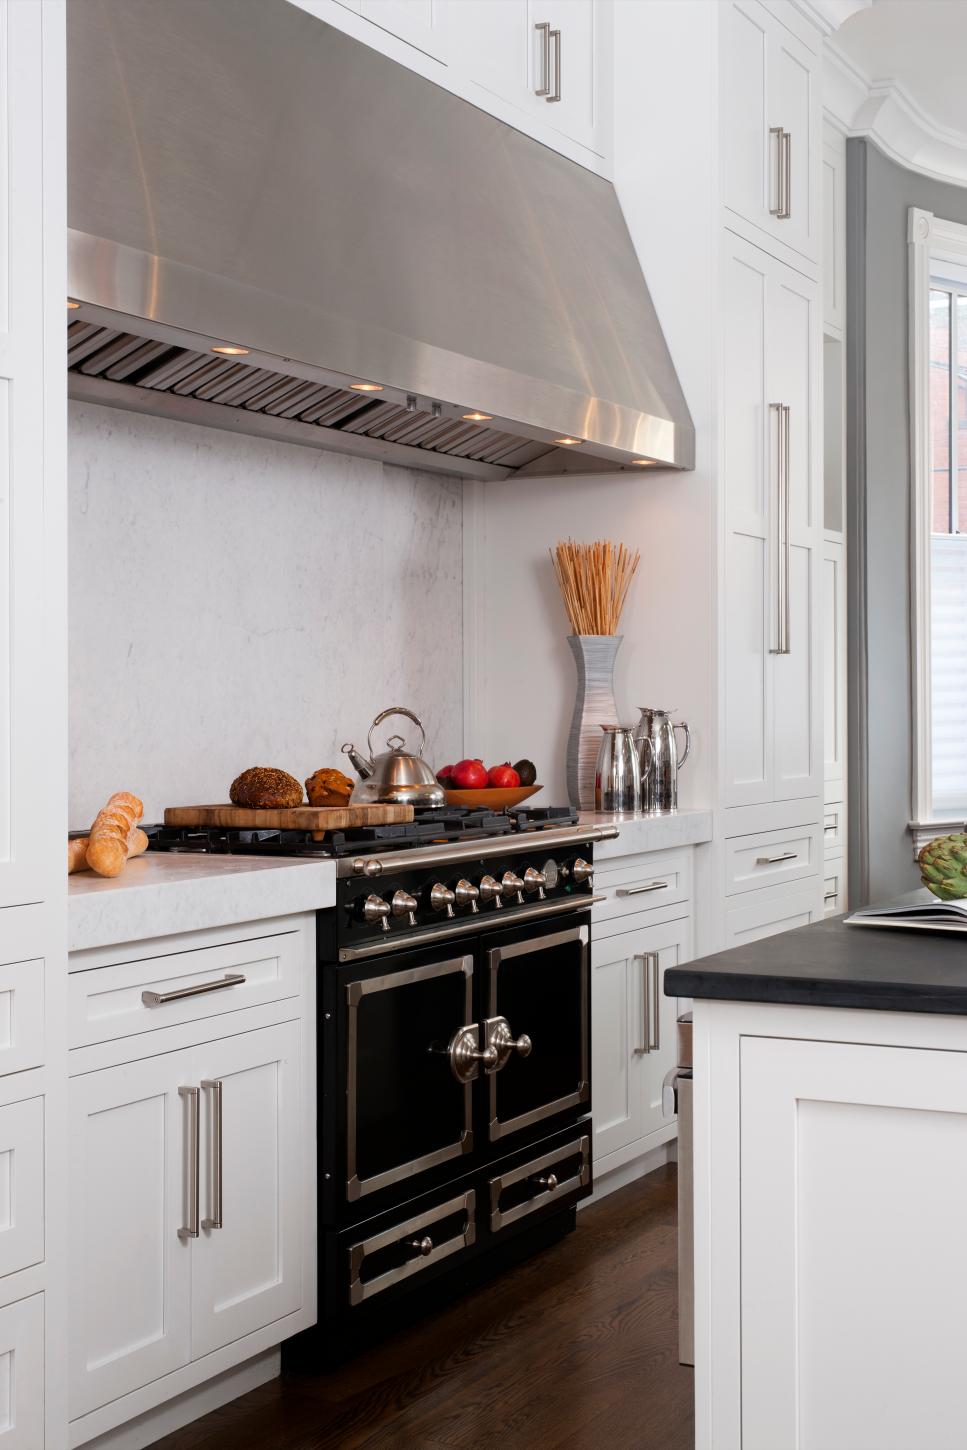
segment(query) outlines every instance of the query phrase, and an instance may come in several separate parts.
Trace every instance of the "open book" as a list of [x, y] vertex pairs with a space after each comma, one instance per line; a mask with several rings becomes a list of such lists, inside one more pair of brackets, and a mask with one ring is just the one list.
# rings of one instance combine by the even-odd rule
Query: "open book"
[[924, 887], [884, 906], [866, 908], [849, 915], [845, 924], [852, 925], [954, 931], [967, 931], [967, 900], [941, 901]]

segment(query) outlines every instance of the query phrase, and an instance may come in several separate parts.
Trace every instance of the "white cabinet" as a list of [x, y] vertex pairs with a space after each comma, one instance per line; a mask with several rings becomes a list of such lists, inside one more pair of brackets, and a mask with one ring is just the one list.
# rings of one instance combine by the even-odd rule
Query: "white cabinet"
[[445, 25], [441, 13], [447, 0], [355, 0], [351, 7], [363, 17], [393, 35], [436, 59], [445, 59]]
[[967, 1057], [963, 1051], [791, 1039], [791, 1031], [778, 1038], [743, 1036], [741, 1050], [741, 1257], [741, 1443], [745, 1450], [774, 1450], [780, 1446], [834, 1447], [845, 1450], [906, 1450], [929, 1443], [933, 1450], [953, 1450], [963, 1444], [965, 1401], [962, 1350], [967, 1322], [967, 1240], [962, 1230], [967, 1200]]
[[685, 917], [668, 923], [639, 925], [615, 935], [592, 941], [592, 1008], [593, 1154], [598, 1170], [615, 1168], [649, 1150], [648, 1137], [671, 1124], [662, 1111], [662, 1086], [665, 1075], [677, 1063], [677, 999], [664, 995], [663, 985], [666, 969], [686, 962], [691, 957], [691, 920]]
[[70, 1417], [76, 1418], [188, 1363], [191, 1357], [190, 1303], [191, 1248], [178, 1232], [188, 1221], [189, 1106], [179, 1089], [193, 1085], [191, 1051], [184, 1050], [80, 1076], [71, 1083], [70, 1128], [71, 1237], [70, 1250]]
[[818, 461], [816, 416], [819, 334], [817, 285], [733, 234], [726, 233], [722, 288], [724, 421], [722, 452], [726, 525], [723, 635], [725, 686], [724, 798], [726, 806], [743, 806], [821, 795], [822, 776], [818, 562]]
[[301, 1141], [300, 1023], [290, 1022], [76, 1077], [71, 1088], [71, 1417], [78, 1417], [298, 1309], [302, 1299], [301, 1239], [305, 1210], [306, 1145]]
[[821, 115], [820, 92], [821, 59], [817, 49], [789, 28], [795, 21], [790, 5], [783, 11], [785, 24], [758, 0], [732, 0], [721, 7], [721, 129], [723, 192], [728, 225], [745, 225], [748, 234], [765, 246], [775, 241], [818, 266], [821, 246]]
[[45, 1443], [44, 1389], [44, 1295], [39, 1293], [0, 1308], [0, 1450], [40, 1450]]
[[749, 894], [742, 905], [727, 910], [725, 947], [729, 948], [746, 944], [819, 921], [823, 913], [818, 887], [820, 878], [814, 878], [795, 887], [776, 887]]

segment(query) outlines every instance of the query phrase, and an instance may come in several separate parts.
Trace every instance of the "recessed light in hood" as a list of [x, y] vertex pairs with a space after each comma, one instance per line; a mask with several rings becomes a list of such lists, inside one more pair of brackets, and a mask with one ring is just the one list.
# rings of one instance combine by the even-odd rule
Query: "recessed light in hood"
[[351, 390], [359, 392], [378, 392], [383, 391], [383, 385], [369, 382], [356, 382], [349, 385]]
[[66, 305], [68, 310], [76, 310], [80, 308], [81, 304], [77, 301], [68, 297]]
[[463, 421], [479, 422], [492, 420], [492, 415], [483, 412], [475, 411], [462, 414]]
[[218, 344], [211, 347], [212, 352], [226, 356], [232, 357], [249, 355], [251, 349], [239, 345]]
[[554, 441], [555, 445], [562, 446], [578, 446], [583, 440], [576, 438], [567, 436], [556, 438]]

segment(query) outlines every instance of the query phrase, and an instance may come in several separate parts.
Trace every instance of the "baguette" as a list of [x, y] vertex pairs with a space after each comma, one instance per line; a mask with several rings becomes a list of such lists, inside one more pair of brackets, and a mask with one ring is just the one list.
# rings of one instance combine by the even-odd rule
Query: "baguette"
[[126, 792], [116, 792], [109, 800], [92, 825], [87, 854], [87, 864], [100, 875], [113, 878], [122, 872], [128, 856], [128, 843], [143, 812], [142, 802], [136, 797]]
[[87, 851], [90, 839], [89, 834], [82, 837], [68, 840], [67, 852], [68, 868], [68, 874], [81, 871], [87, 868]]

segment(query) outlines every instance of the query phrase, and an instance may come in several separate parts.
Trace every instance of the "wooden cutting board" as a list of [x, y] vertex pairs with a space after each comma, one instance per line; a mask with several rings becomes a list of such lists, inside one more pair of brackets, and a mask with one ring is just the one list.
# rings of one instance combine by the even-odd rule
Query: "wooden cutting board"
[[255, 828], [308, 830], [318, 833], [350, 827], [409, 822], [414, 819], [414, 807], [407, 805], [370, 804], [350, 804], [344, 807], [315, 807], [307, 805], [291, 808], [269, 809], [255, 809], [226, 804], [167, 807], [164, 813], [165, 825], [173, 827], [219, 826], [250, 829]]

